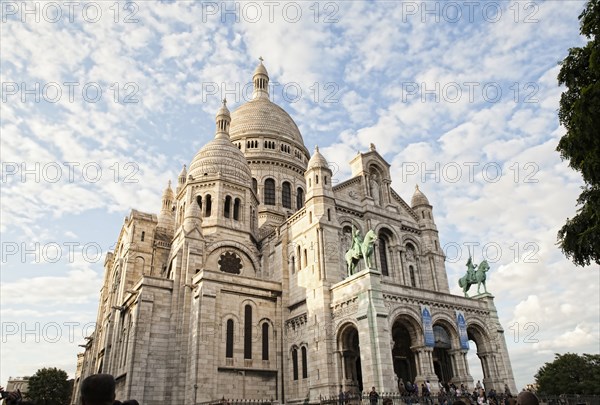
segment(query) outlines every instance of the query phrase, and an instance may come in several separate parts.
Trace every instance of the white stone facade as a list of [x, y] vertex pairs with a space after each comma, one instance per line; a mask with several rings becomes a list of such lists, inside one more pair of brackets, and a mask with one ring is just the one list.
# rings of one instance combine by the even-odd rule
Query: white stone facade
[[[254, 74], [254, 99], [230, 114], [225, 105], [218, 111], [215, 139], [202, 148], [180, 174], [175, 191], [167, 186], [158, 216], [133, 210], [123, 225], [115, 250], [107, 255], [96, 328], [78, 362], [73, 404], [78, 403], [80, 380], [98, 371], [115, 375], [119, 399], [134, 398], [144, 405], [188, 405], [223, 398], [272, 399], [282, 403], [312, 401], [344, 391], [368, 390], [372, 385], [382, 392], [397, 392], [397, 377], [421, 383], [428, 379], [436, 391], [438, 379], [473, 385], [466, 359], [467, 349], [461, 349], [456, 311], [464, 313], [469, 338], [476, 341], [486, 387], [503, 391], [504, 383], [517, 392], [503, 333], [491, 295], [486, 294], [470, 299], [450, 294], [445, 266], [431, 204], [418, 188], [409, 205], [392, 189], [389, 166], [374, 147], [351, 160], [352, 177], [334, 186], [326, 159], [316, 150], [311, 157], [292, 118], [267, 98], [268, 74], [261, 61]], [[379, 236], [374, 247], [375, 266], [367, 270], [362, 260], [356, 273], [348, 277], [344, 254], [350, 246], [352, 226], [364, 234], [371, 229]], [[424, 305], [431, 313], [436, 346], [426, 346], [421, 313]]]

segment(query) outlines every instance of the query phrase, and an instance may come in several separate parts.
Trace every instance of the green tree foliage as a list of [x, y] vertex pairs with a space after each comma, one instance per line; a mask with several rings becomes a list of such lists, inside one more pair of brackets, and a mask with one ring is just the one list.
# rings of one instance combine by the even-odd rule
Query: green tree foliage
[[592, 262], [600, 263], [600, 80], [600, 0], [589, 0], [583, 12], [579, 17], [581, 34], [590, 39], [584, 47], [571, 48], [568, 55], [561, 64], [561, 68], [558, 78], [559, 84], [565, 85], [567, 89], [561, 96], [559, 114], [559, 120], [567, 131], [558, 144], [557, 150], [563, 159], [567, 159], [571, 168], [581, 173], [585, 184], [577, 201], [578, 209], [576, 216], [567, 220], [565, 225], [558, 231], [558, 241], [562, 252], [578, 266], [588, 265]]
[[65, 371], [55, 368], [44, 368], [37, 371], [34, 375], [30, 377], [27, 397], [38, 405], [68, 405], [70, 401], [72, 388], [72, 381], [68, 381], [68, 376]]
[[568, 394], [600, 394], [600, 355], [594, 355], [586, 354], [580, 355], [572, 353], [561, 354], [555, 354], [555, 359], [552, 363], [547, 363], [539, 369], [535, 377], [539, 392], [543, 394], [553, 395]]

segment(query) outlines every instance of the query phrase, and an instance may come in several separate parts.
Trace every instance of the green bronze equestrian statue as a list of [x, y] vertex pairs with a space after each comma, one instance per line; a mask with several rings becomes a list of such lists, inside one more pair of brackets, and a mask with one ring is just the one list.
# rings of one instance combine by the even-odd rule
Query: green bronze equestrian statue
[[468, 297], [468, 291], [473, 284], [477, 284], [477, 293], [480, 294], [480, 287], [483, 283], [484, 288], [484, 292], [487, 292], [486, 283], [486, 272], [490, 269], [488, 262], [484, 259], [479, 265], [473, 264], [472, 259], [470, 255], [466, 264], [467, 268], [467, 272], [465, 276], [461, 277], [459, 280], [459, 285], [463, 290], [465, 297]]
[[353, 226], [352, 233], [352, 247], [346, 252], [345, 257], [347, 264], [348, 277], [355, 274], [358, 262], [361, 258], [365, 260], [366, 267], [367, 269], [371, 268], [374, 249], [372, 248], [377, 237], [374, 231], [369, 230], [363, 239], [360, 235], [360, 231]]

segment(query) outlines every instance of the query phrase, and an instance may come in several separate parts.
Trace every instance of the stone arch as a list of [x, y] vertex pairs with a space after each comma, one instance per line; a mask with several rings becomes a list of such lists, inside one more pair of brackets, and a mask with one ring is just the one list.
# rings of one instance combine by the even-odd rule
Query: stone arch
[[388, 224], [384, 223], [380, 223], [375, 226], [373, 230], [379, 235], [381, 231], [389, 233], [393, 245], [397, 245], [401, 239], [398, 234], [397, 230], [393, 227]]
[[458, 376], [459, 371], [453, 361], [453, 352], [460, 347], [457, 329], [454, 324], [454, 320], [446, 314], [442, 313], [435, 313], [432, 319], [434, 338], [435, 343], [432, 355], [432, 359], [434, 371], [439, 381], [451, 381], [454, 377]]
[[398, 380], [409, 381], [415, 381], [419, 370], [417, 363], [417, 358], [413, 350], [415, 346], [422, 346], [423, 342], [423, 337], [422, 328], [418, 320], [417, 316], [412, 309], [404, 308], [400, 310], [396, 310], [394, 316], [389, 318], [393, 320], [390, 327], [391, 333], [391, 344], [392, 342], [391, 353], [394, 373]]
[[484, 352], [492, 351], [493, 349], [490, 336], [486, 329], [485, 323], [480, 320], [476, 318], [472, 318], [467, 320], [467, 334], [470, 340], [472, 340], [476, 343], [478, 350], [483, 349]]
[[242, 300], [239, 306], [240, 315], [243, 312], [246, 305], [250, 305], [252, 308], [254, 314], [256, 314], [258, 310], [258, 306], [256, 302], [253, 300], [249, 298], [245, 298], [247, 299]]
[[452, 342], [452, 348], [456, 348], [460, 347], [459, 333], [457, 328], [455, 319], [447, 313], [443, 312], [432, 312], [432, 326], [437, 324], [444, 327], [450, 335]]
[[467, 323], [467, 333], [469, 340], [475, 341], [476, 349], [476, 354], [479, 359], [481, 370], [483, 374], [483, 381], [484, 387], [488, 386], [489, 380], [497, 377], [497, 373], [494, 355], [495, 352], [492, 341], [484, 323], [477, 319], [469, 319]]
[[338, 326], [336, 333], [336, 339], [339, 356], [338, 361], [338, 376], [340, 376], [339, 384], [343, 387], [344, 391], [349, 391], [353, 394], [363, 390], [362, 373], [362, 369], [358, 328], [357, 324], [353, 321], [347, 320]]
[[246, 271], [250, 267], [252, 271], [251, 276], [255, 275], [260, 265], [256, 257], [257, 255], [247, 247], [240, 243], [233, 244], [229, 241], [222, 241], [209, 245], [212, 249], [207, 252], [207, 256], [206, 267], [212, 266], [213, 269], [218, 269], [218, 259], [220, 255], [220, 251], [226, 250], [230, 250], [239, 254], [240, 252], [243, 257], [243, 267], [240, 273], [242, 275], [249, 275]]
[[420, 241], [417, 240], [414, 236], [410, 235], [403, 235], [401, 243], [402, 247], [406, 248], [408, 244], [412, 244], [417, 254], [420, 254], [422, 250]]
[[421, 319], [421, 314], [417, 311], [411, 308], [405, 307], [398, 307], [391, 312], [389, 317], [390, 321], [390, 328], [392, 328], [395, 323], [399, 322], [407, 326], [410, 334], [412, 345], [418, 345], [422, 342], [424, 342], [424, 337], [420, 317]]
[[144, 275], [145, 263], [145, 259], [141, 256], [137, 256], [135, 259], [135, 263], [134, 265], [136, 277], [140, 277], [140, 276]]

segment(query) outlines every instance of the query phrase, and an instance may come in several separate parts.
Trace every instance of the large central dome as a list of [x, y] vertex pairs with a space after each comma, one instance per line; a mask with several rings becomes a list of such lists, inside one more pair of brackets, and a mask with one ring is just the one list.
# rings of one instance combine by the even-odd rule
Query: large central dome
[[280, 107], [272, 102], [267, 98], [256, 98], [244, 104], [232, 113], [232, 121], [230, 129], [230, 136], [232, 141], [238, 140], [248, 135], [254, 135], [261, 134], [282, 137], [299, 144], [304, 145], [303, 139], [297, 126], [288, 113]]

